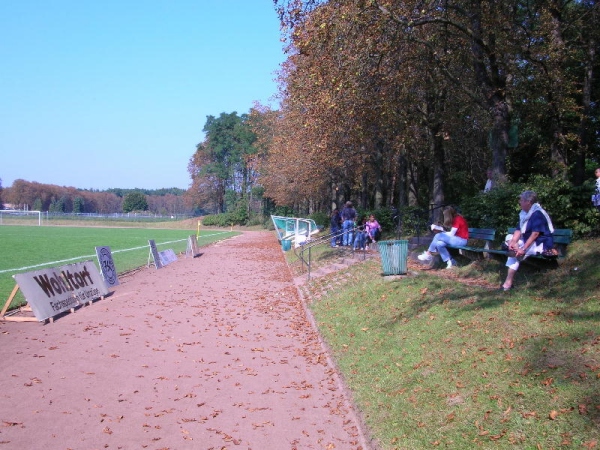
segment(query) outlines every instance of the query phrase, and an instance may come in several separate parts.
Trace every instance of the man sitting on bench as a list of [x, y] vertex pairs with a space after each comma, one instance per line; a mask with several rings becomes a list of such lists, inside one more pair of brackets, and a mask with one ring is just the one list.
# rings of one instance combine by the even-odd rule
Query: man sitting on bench
[[519, 203], [522, 210], [519, 215], [519, 224], [514, 233], [507, 236], [506, 241], [508, 248], [508, 256], [506, 264], [508, 268], [508, 273], [505, 282], [500, 286], [500, 290], [507, 291], [512, 289], [513, 282], [515, 274], [519, 267], [521, 261], [531, 255], [540, 254], [553, 248], [553, 236], [554, 228], [551, 220], [546, 211], [542, 208], [538, 202], [537, 195], [534, 191], [524, 191], [519, 198]]

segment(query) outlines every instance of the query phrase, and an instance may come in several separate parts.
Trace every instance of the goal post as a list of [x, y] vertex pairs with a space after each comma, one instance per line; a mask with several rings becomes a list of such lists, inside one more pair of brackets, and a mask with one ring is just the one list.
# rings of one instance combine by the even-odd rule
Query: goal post
[[28, 210], [30, 211], [20, 210], [0, 210], [0, 225], [33, 225], [37, 220], [37, 225], [42, 226], [42, 212], [40, 211]]

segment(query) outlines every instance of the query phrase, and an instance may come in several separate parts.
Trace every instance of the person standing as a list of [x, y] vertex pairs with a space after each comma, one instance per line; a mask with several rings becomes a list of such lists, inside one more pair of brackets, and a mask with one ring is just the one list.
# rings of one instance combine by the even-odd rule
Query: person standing
[[343, 231], [342, 246], [348, 246], [352, 245], [353, 241], [353, 231], [357, 214], [355, 210], [351, 201], [347, 201], [341, 213]]
[[487, 179], [483, 192], [486, 193], [490, 191], [493, 187], [493, 173], [492, 169], [488, 169], [486, 173], [487, 175]]
[[447, 269], [457, 266], [456, 262], [452, 259], [446, 246], [448, 245], [457, 246], [463, 246], [467, 244], [469, 234], [468, 229], [468, 225], [464, 217], [457, 212], [452, 206], [448, 206], [443, 210], [444, 222], [444, 226], [451, 231], [437, 233], [434, 237], [427, 251], [417, 257], [421, 261], [431, 261], [433, 257], [432, 252], [438, 252], [443, 261], [447, 264]]
[[600, 167], [599, 167], [595, 169], [596, 183], [596, 189], [595, 193], [592, 197], [592, 202], [598, 211], [600, 212]]
[[514, 233], [507, 236], [506, 241], [508, 246], [509, 256], [506, 263], [508, 270], [507, 276], [504, 282], [500, 287], [500, 290], [507, 291], [512, 289], [514, 277], [519, 267], [521, 261], [531, 255], [546, 251], [550, 251], [553, 247], [553, 236], [554, 228], [551, 220], [546, 211], [542, 208], [538, 202], [537, 194], [533, 191], [524, 191], [519, 198], [519, 202], [521, 209], [519, 216], [519, 223]]
[[342, 229], [342, 221], [341, 216], [338, 209], [336, 207], [332, 212], [330, 220], [331, 240], [331, 247], [338, 247], [338, 245], [341, 241], [339, 235]]

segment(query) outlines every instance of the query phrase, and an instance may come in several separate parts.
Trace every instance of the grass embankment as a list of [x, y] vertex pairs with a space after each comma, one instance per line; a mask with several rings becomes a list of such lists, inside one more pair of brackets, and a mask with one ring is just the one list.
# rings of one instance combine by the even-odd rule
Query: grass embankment
[[593, 448], [600, 439], [600, 265], [600, 241], [577, 241], [570, 246], [570, 256], [552, 270], [533, 269], [524, 263], [517, 276], [516, 290], [507, 293], [496, 290], [506, 273], [503, 261], [462, 262], [464, 266], [453, 270], [423, 270], [410, 261], [408, 276], [387, 280], [382, 279], [380, 262], [373, 260], [348, 268], [343, 286], [338, 283], [340, 273], [313, 280], [310, 288], [313, 310], [319, 326], [372, 433], [383, 449], [452, 448]]

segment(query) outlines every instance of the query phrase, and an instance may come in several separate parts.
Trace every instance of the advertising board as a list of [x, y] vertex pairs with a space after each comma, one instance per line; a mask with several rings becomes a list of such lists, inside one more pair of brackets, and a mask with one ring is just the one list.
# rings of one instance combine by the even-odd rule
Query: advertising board
[[86, 261], [53, 268], [48, 268], [14, 275], [13, 277], [24, 295], [36, 318], [40, 321], [48, 319], [82, 304], [107, 295], [109, 291], [96, 266], [92, 261]]

